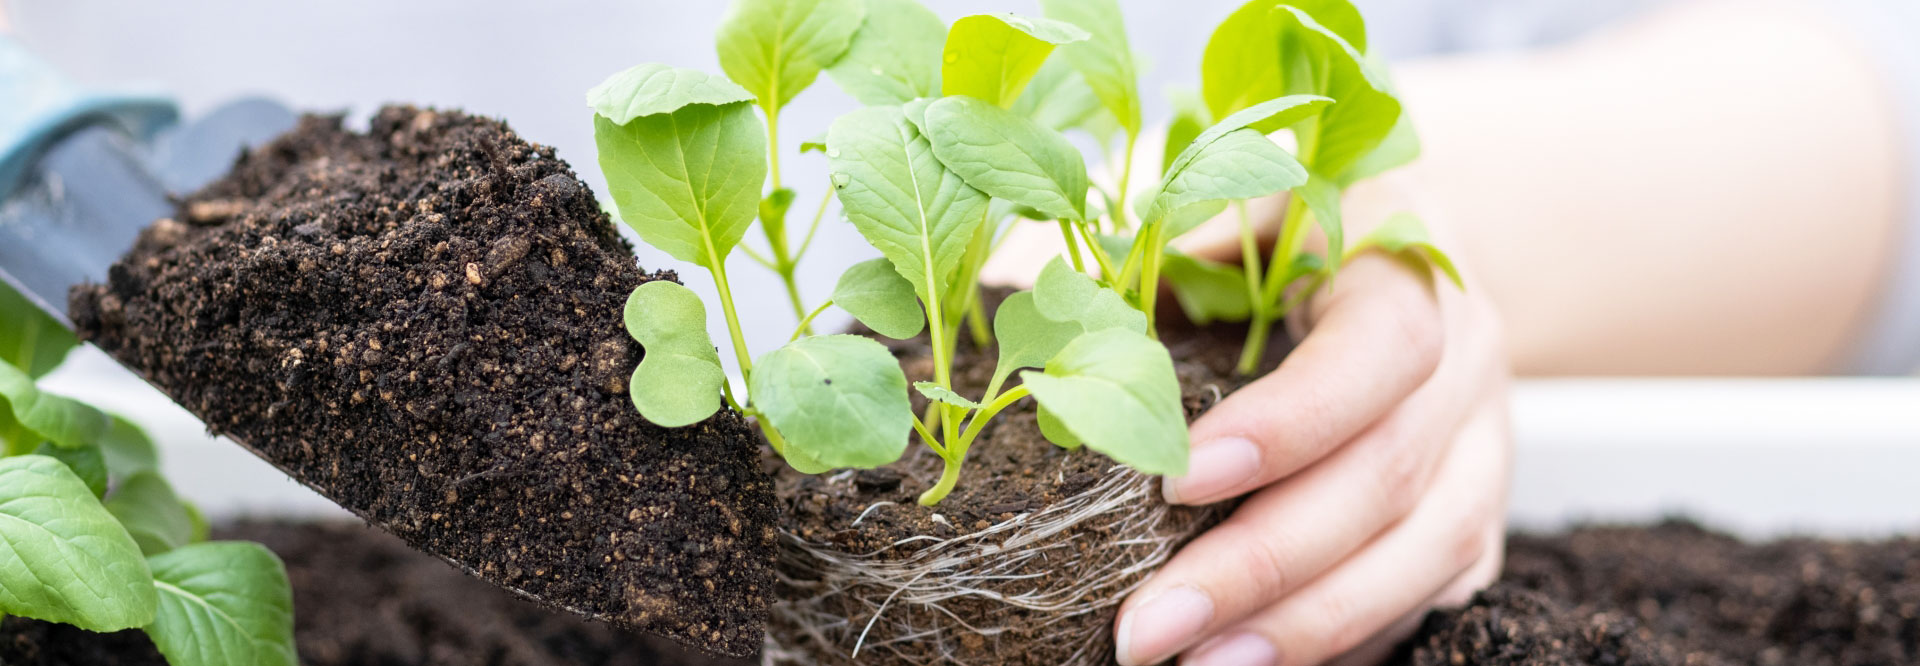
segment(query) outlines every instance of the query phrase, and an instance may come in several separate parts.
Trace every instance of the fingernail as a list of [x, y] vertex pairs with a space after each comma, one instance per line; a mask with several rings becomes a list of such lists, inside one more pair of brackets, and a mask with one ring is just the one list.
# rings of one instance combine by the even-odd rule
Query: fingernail
[[1190, 453], [1189, 468], [1186, 475], [1166, 480], [1162, 485], [1163, 494], [1169, 503], [1196, 502], [1218, 499], [1254, 478], [1260, 466], [1260, 452], [1252, 442], [1244, 438], [1231, 437], [1208, 441], [1194, 447]]
[[1196, 650], [1192, 656], [1182, 661], [1182, 666], [1276, 666], [1279, 662], [1277, 650], [1264, 638], [1256, 634], [1244, 633], [1213, 640]]
[[1156, 663], [1168, 657], [1193, 637], [1210, 622], [1213, 614], [1213, 602], [1206, 594], [1194, 588], [1182, 586], [1163, 591], [1122, 616], [1116, 631], [1116, 649], [1118, 661], [1123, 666], [1140, 666]]

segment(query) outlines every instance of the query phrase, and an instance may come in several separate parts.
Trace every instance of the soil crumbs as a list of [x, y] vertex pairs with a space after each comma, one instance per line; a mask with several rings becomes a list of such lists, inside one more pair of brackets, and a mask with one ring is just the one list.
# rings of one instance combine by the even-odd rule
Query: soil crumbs
[[365, 134], [344, 130], [340, 117], [305, 117], [295, 130], [242, 156], [227, 176], [182, 201], [174, 217], [155, 222], [109, 274], [108, 284], [77, 286], [70, 301], [81, 334], [153, 382], [219, 432], [249, 446], [313, 487], [427, 552], [446, 556], [486, 580], [628, 626], [653, 631], [721, 653], [745, 655], [759, 647], [771, 588], [775, 511], [771, 480], [760, 466], [758, 437], [731, 412], [684, 429], [661, 429], [643, 420], [624, 393], [642, 351], [622, 326], [622, 307], [633, 287], [673, 273], [644, 274], [585, 184], [549, 148], [527, 143], [501, 122], [457, 113], [390, 106], [377, 113]]

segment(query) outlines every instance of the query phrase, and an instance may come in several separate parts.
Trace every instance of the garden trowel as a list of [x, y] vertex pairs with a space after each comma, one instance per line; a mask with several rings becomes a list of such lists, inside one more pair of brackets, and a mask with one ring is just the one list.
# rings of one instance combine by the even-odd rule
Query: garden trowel
[[[275, 102], [255, 98], [232, 102], [187, 123], [180, 123], [177, 107], [164, 97], [104, 93], [78, 87], [0, 34], [0, 289], [14, 290], [63, 326], [74, 328], [68, 316], [68, 292], [75, 284], [107, 282], [110, 267], [133, 246], [142, 228], [175, 212], [169, 194], [190, 193], [225, 173], [243, 149], [266, 142], [297, 124], [297, 115]], [[509, 587], [509, 591], [551, 607], [586, 615], [587, 600], [540, 597]], [[390, 527], [373, 519], [367, 507], [342, 506], [390, 533]], [[442, 553], [430, 553], [471, 574], [477, 563], [459, 561]], [[235, 443], [283, 470], [288, 469], [243, 440]], [[592, 571], [599, 563], [582, 561], [577, 570]], [[305, 486], [314, 487], [308, 480], [292, 475]], [[23, 325], [9, 320], [0, 326]]]

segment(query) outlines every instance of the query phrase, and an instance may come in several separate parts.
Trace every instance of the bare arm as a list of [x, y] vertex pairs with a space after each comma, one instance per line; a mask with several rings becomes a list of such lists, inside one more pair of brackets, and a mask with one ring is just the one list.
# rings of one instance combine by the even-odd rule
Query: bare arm
[[1459, 247], [1507, 321], [1512, 358], [1519, 374], [1807, 373], [1832, 368], [1870, 311], [1899, 233], [1901, 161], [1893, 103], [1868, 56], [1849, 43], [1854, 38], [1810, 9], [1749, 2], [1710, 2], [1686, 5], [1554, 52], [1428, 61], [1399, 68], [1400, 89], [1420, 128], [1426, 153], [1408, 173], [1434, 214], [1445, 216]]

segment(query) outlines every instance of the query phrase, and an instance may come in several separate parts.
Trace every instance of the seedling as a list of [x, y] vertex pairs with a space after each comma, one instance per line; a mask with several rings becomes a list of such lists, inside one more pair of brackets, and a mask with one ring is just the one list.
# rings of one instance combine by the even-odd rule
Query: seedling
[[[1063, 447], [1087, 446], [1148, 474], [1183, 474], [1189, 441], [1170, 354], [1154, 337], [1155, 301], [1163, 275], [1195, 321], [1249, 319], [1263, 332], [1289, 305], [1278, 300], [1291, 284], [1329, 279], [1341, 256], [1337, 192], [1346, 183], [1410, 158], [1398, 108], [1351, 43], [1297, 7], [1260, 0], [1231, 16], [1208, 48], [1206, 113], [1223, 119], [1206, 123], [1199, 104], [1186, 105], [1159, 184], [1130, 206], [1126, 179], [1142, 128], [1135, 59], [1113, 0], [1042, 0], [1045, 18], [1005, 14], [964, 16], [949, 26], [914, 0], [737, 0], [719, 37], [726, 78], [652, 63], [628, 69], [589, 91], [599, 155], [618, 214], [649, 244], [711, 272], [747, 395], [737, 400], [705, 330], [705, 308], [684, 286], [659, 280], [639, 287], [628, 301], [626, 326], [648, 353], [633, 375], [632, 398], [643, 416], [665, 427], [705, 420], [725, 402], [759, 422], [772, 447], [802, 473], [883, 465], [900, 458], [912, 432], [945, 462], [944, 474], [919, 500], [934, 505], [953, 489], [969, 449], [989, 421], [1023, 398], [1035, 399], [1044, 435]], [[801, 151], [824, 153], [841, 213], [882, 256], [848, 268], [828, 301], [807, 311], [790, 288], [800, 322], [790, 342], [753, 360], [746, 347], [726, 273], [726, 260], [757, 216], [768, 235], [772, 266], [792, 286], [780, 219], [794, 195], [778, 183], [778, 110], [823, 70], [864, 107], [839, 118]], [[1173, 254], [1166, 243], [1235, 202], [1285, 191], [1298, 195], [1272, 264], [1298, 268], [1263, 278], [1249, 226], [1246, 270]], [[983, 312], [978, 272], [1012, 220], [1024, 218], [1056, 224], [1069, 250], [1044, 268], [1033, 289], [1007, 297], [990, 321]], [[885, 337], [928, 336], [933, 376], [911, 386], [930, 403], [924, 415], [912, 412], [906, 378], [895, 358], [871, 338], [810, 334], [810, 321], [834, 304]], [[981, 344], [998, 344], [998, 360], [989, 385], [977, 396], [963, 395], [951, 380], [956, 341], [964, 324]], [[1115, 190], [1095, 186], [1080, 152], [1061, 132], [1086, 131], [1122, 169]], [[1369, 243], [1442, 260], [1409, 217]], [[1311, 212], [1334, 244], [1330, 261], [1301, 252], [1300, 228]], [[1359, 31], [1358, 14], [1342, 0], [1324, 0], [1307, 7], [1343, 29]], [[1301, 159], [1278, 146], [1266, 134], [1290, 127], [1301, 140]], [[1264, 77], [1229, 100], [1218, 91]]]
[[0, 289], [0, 366], [0, 545], [0, 617], [16, 615], [103, 633], [141, 627], [172, 666], [221, 666], [226, 664], [295, 665], [291, 589], [282, 563], [269, 549], [249, 542], [209, 542], [207, 522], [160, 475], [156, 447], [136, 425], [83, 403], [40, 390], [35, 380], [56, 367], [77, 342], [71, 334], [3, 284]]

